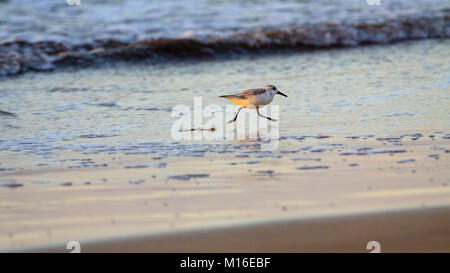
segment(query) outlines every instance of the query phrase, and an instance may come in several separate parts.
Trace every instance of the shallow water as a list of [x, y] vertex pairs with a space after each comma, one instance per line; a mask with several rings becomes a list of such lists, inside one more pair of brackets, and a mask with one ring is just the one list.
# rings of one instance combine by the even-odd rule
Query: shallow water
[[[257, 56], [219, 62], [178, 62], [163, 64], [125, 64], [82, 70], [68, 70], [61, 72], [45, 74], [31, 74], [2, 82], [0, 109], [17, 114], [0, 116], [1, 135], [0, 144], [1, 157], [27, 159], [34, 164], [33, 168], [45, 168], [56, 165], [73, 166], [64, 155], [70, 152], [83, 157], [100, 154], [109, 157], [141, 154], [155, 156], [202, 156], [206, 153], [232, 153], [240, 149], [257, 149], [261, 142], [233, 140], [176, 141], [171, 134], [171, 126], [178, 119], [170, 116], [172, 107], [181, 104], [193, 109], [193, 97], [202, 96], [204, 107], [212, 104], [224, 106], [230, 103], [217, 96], [271, 83], [287, 94], [288, 98], [277, 96], [272, 104], [280, 105], [280, 122], [266, 124], [270, 127], [279, 125], [280, 145], [278, 151], [289, 149], [288, 141], [314, 137], [331, 142], [336, 138], [356, 139], [360, 137], [377, 138], [396, 144], [403, 134], [409, 134], [411, 139], [427, 132], [443, 132], [435, 136], [442, 139], [449, 130], [449, 42], [445, 40], [432, 40], [422, 42], [413, 42], [382, 47], [368, 47], [343, 50], [319, 51], [309, 54]], [[20, 168], [22, 163], [2, 160], [1, 168]], [[85, 161], [79, 167], [100, 167], [106, 163]], [[329, 148], [313, 147], [309, 152], [320, 153]], [[233, 131], [233, 125], [228, 125], [226, 131]], [[249, 111], [248, 115], [255, 117], [254, 111]], [[239, 120], [246, 120], [242, 114]]]

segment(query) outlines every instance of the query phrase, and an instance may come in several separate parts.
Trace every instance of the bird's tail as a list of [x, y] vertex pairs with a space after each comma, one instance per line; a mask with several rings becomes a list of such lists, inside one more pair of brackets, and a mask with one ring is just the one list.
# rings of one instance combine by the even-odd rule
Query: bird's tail
[[233, 103], [242, 107], [246, 107], [248, 106], [248, 102], [240, 97], [236, 95], [223, 95], [218, 97], [227, 99]]

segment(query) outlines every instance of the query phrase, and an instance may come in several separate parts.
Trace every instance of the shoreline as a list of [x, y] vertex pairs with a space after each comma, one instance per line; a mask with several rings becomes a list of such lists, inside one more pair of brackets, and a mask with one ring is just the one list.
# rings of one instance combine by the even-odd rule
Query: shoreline
[[[4, 61], [6, 65], [0, 66], [0, 81], [17, 78], [30, 72], [40, 73], [56, 72], [94, 68], [100, 68], [123, 64], [130, 64], [148, 63], [152, 65], [166, 63], [173, 63], [196, 61], [226, 61], [244, 57], [249, 58], [253, 57], [262, 58], [273, 55], [300, 54], [340, 49], [349, 49], [361, 47], [380, 46], [391, 46], [397, 44], [430, 40], [446, 40], [450, 39], [449, 35], [432, 35], [424, 37], [400, 37], [385, 41], [370, 40], [354, 42], [341, 42], [339, 37], [335, 38], [336, 42], [329, 44], [318, 44], [303, 42], [292, 42], [286, 33], [272, 34], [280, 40], [287, 40], [280, 45], [278, 40], [267, 43], [259, 40], [252, 42], [243, 42], [239, 40], [239, 36], [229, 41], [203, 41], [189, 38], [169, 39], [160, 38], [149, 41], [142, 41], [129, 44], [119, 42], [113, 43], [111, 49], [106, 46], [108, 42], [98, 45], [86, 45], [74, 46], [74, 52], [57, 52], [50, 56], [41, 57], [41, 59], [52, 60], [38, 65], [28, 64], [29, 60], [23, 60], [20, 66], [15, 59], [10, 61], [8, 56], [0, 56]], [[18, 41], [33, 51], [39, 51], [42, 45], [38, 43], [30, 43]], [[8, 46], [14, 48], [16, 41], [0, 43], [0, 50], [7, 51]], [[59, 43], [49, 42], [48, 48], [59, 48]], [[11, 56], [17, 58], [18, 53], [12, 51]], [[35, 54], [44, 54], [40, 52]]]
[[[49, 64], [45, 64], [40, 67], [33, 67], [21, 68], [16, 72], [11, 73], [0, 70], [0, 81], [5, 81], [23, 76], [30, 72], [39, 73], [56, 73], [60, 72], [84, 69], [93, 69], [106, 68], [111, 66], [122, 65], [149, 63], [148, 65], [152, 65], [189, 62], [196, 61], [215, 61], [220, 62], [238, 59], [243, 57], [248, 58], [263, 58], [268, 56], [312, 53], [320, 51], [337, 50], [343, 50], [362, 47], [384, 46], [430, 40], [449, 40], [450, 36], [432, 36], [426, 37], [398, 38], [388, 42], [367, 41], [356, 44], [312, 45], [305, 44], [280, 46], [278, 45], [264, 45], [260, 47], [242, 46], [233, 47], [233, 42], [229, 45], [221, 45], [217, 50], [216, 46], [194, 40], [181, 41], [181, 43], [186, 43], [187, 52], [175, 53], [173, 48], [177, 48], [177, 45], [169, 45], [178, 42], [168, 40], [158, 41], [147, 44], [143, 42], [136, 43], [135, 45], [122, 46], [122, 49], [118, 50], [113, 49], [109, 52], [102, 48], [96, 51], [96, 47], [87, 52], [89, 53], [79, 54], [60, 53], [55, 55], [62, 55], [62, 59]], [[155, 46], [151, 43], [161, 43], [169, 49], [157, 49], [161, 45]]]
[[[196, 253], [207, 252], [317, 252], [358, 252], [367, 253], [366, 244], [370, 241], [380, 241], [381, 252], [450, 252], [450, 218], [446, 217], [450, 212], [450, 206], [436, 206], [425, 208], [411, 207], [407, 208], [326, 215], [252, 222], [204, 228], [194, 228], [189, 230], [165, 232], [142, 235], [93, 240], [81, 244], [82, 252], [192, 252]], [[40, 246], [38, 247], [18, 250], [8, 249], [4, 252], [69, 252], [63, 247], [59, 248], [54, 246]]]

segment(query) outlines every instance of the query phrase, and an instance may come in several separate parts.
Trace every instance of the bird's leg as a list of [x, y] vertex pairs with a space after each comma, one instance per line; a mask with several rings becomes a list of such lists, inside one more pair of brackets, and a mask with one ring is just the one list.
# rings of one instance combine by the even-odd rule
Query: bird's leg
[[240, 111], [243, 107], [240, 107], [237, 112], [234, 118], [235, 119], [233, 119], [229, 121], [228, 120], [228, 124], [229, 124], [236, 121], [237, 118]]
[[256, 110], [259, 116], [262, 117], [266, 118], [271, 121], [275, 121], [273, 122], [278, 121], [276, 119], [272, 119], [272, 118], [261, 115], [259, 111], [259, 106], [256, 106]]

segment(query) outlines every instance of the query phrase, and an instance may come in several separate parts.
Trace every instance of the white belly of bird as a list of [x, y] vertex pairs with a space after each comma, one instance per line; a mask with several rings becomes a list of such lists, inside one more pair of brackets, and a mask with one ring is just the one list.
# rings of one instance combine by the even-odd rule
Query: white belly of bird
[[270, 103], [273, 99], [269, 92], [265, 92], [265, 93], [255, 96], [254, 96], [249, 100], [251, 104], [254, 104], [258, 106], [261, 105], [266, 105]]

